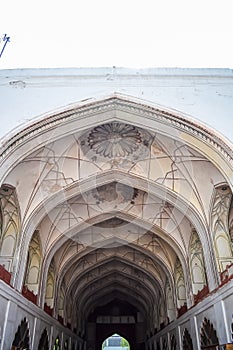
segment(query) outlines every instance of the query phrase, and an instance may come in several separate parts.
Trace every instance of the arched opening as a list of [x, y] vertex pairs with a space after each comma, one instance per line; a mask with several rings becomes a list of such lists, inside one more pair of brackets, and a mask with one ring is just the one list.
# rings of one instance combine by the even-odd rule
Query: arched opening
[[[89, 316], [87, 324], [87, 338], [91, 340], [88, 343], [88, 348], [94, 348], [97, 350], [102, 350], [106, 348], [105, 350], [120, 350], [141, 349], [144, 343], [142, 340], [145, 336], [144, 331], [145, 325], [143, 322], [143, 318], [138, 309], [129, 303], [123, 301], [119, 298], [114, 298], [103, 306], [97, 307], [93, 313]], [[93, 337], [94, 334], [96, 339], [92, 342]]]
[[60, 338], [57, 336], [54, 342], [53, 349], [54, 350], [60, 350], [61, 345], [60, 344]]
[[[177, 118], [164, 113], [162, 123], [153, 109], [147, 121], [148, 109], [127, 100], [135, 108], [123, 117], [121, 113], [126, 101], [115, 97], [110, 101], [115, 113], [107, 120], [86, 118], [88, 126], [79, 131], [79, 126], [70, 125], [70, 131], [66, 133], [62, 124], [57, 123], [56, 138], [52, 140], [48, 137], [34, 149], [28, 140], [27, 151], [6, 177], [17, 188], [23, 214], [27, 219], [18, 254], [23, 257], [16, 265], [14, 285], [20, 290], [26, 269], [26, 285], [38, 293], [40, 306], [46, 303], [45, 309], [81, 338], [87, 350], [105, 350], [105, 340], [115, 336], [126, 340], [134, 350], [144, 350], [148, 339], [152, 338], [158, 349], [177, 348], [176, 338], [172, 337], [170, 345], [168, 336], [160, 334], [172, 320], [179, 324], [178, 316], [192, 308], [194, 296], [206, 285], [216, 287], [217, 271], [213, 257], [214, 250], [208, 237], [204, 218], [210, 213], [212, 225], [216, 229], [215, 240], [217, 245], [216, 256], [223, 269], [226, 262], [231, 262], [230, 250], [226, 250], [226, 238], [220, 229], [226, 226], [231, 193], [225, 194], [217, 193], [212, 211], [210, 206], [213, 189], [226, 180], [220, 171], [208, 157], [208, 150], [204, 152], [191, 139], [186, 144], [180, 136], [179, 132], [185, 133], [181, 119], [174, 134], [173, 121]], [[72, 341], [54, 331], [50, 340], [53, 350], [66, 349]], [[4, 257], [13, 255], [12, 231], [15, 226], [9, 225], [3, 247]], [[183, 349], [193, 349], [190, 333], [185, 330], [183, 336]], [[201, 145], [202, 131], [190, 124], [190, 129], [198, 140]], [[137, 108], [141, 121], [132, 126], [132, 116]], [[214, 144], [210, 135], [209, 146], [215, 156]], [[19, 175], [27, 172], [32, 176], [20, 176], [20, 187], [17, 182]], [[203, 329], [202, 341], [205, 346], [206, 325]], [[46, 333], [42, 340], [45, 348], [48, 344]], [[224, 221], [219, 224], [220, 213], [224, 212]], [[43, 137], [47, 136], [49, 124], [43, 131]], [[4, 209], [6, 218], [12, 211]], [[5, 206], [15, 211], [15, 205]], [[123, 340], [119, 348], [126, 348]], [[26, 257], [29, 250], [28, 265]], [[167, 127], [165, 133], [163, 122]], [[75, 122], [79, 120], [78, 114]]]
[[129, 342], [125, 338], [120, 335], [115, 333], [106, 339], [102, 344], [102, 350], [130, 350], [130, 346]]

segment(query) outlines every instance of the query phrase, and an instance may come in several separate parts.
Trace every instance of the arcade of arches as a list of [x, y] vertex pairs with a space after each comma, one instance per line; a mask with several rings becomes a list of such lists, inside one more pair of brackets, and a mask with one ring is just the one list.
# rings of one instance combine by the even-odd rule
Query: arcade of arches
[[58, 113], [51, 114], [14, 135], [1, 148], [1, 187], [0, 194], [1, 216], [0, 257], [0, 311], [1, 349], [61, 349], [100, 350], [104, 339], [117, 332], [129, 341], [131, 348], [136, 350], [177, 349], [197, 349], [230, 343], [233, 308], [232, 276], [233, 272], [233, 216], [232, 193], [233, 166], [232, 151], [226, 143], [207, 128], [187, 119], [183, 115], [122, 96], [114, 95], [102, 100], [87, 102]]

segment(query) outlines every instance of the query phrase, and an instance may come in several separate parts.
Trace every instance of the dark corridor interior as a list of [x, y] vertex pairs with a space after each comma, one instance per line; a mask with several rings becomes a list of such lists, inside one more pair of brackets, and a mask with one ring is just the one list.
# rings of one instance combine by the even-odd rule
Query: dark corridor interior
[[145, 349], [146, 325], [144, 315], [134, 306], [117, 298], [116, 298], [106, 304], [95, 308], [88, 318], [86, 330], [87, 348], [89, 350], [93, 349], [97, 350], [101, 350], [103, 342], [112, 335], [116, 333], [125, 338], [130, 343], [130, 349], [141, 350]]

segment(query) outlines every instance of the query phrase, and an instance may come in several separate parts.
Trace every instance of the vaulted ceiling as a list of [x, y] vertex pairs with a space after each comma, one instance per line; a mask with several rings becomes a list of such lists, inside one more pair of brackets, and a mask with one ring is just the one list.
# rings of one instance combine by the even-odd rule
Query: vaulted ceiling
[[[19, 249], [21, 257], [14, 283], [19, 290], [22, 286], [27, 262], [27, 250], [34, 233], [38, 232], [41, 244], [42, 268], [39, 290], [40, 305], [46, 301], [45, 293], [48, 273], [53, 265], [56, 277], [55, 296], [59, 296], [60, 289], [64, 292], [64, 306], [66, 319], [76, 323], [82, 333], [84, 324], [98, 308], [111, 303], [126, 303], [146, 320], [148, 330], [154, 329], [164, 311], [160, 308], [166, 306], [168, 286], [175, 296], [175, 270], [178, 260], [182, 266], [187, 289], [191, 289], [189, 271], [190, 238], [193, 232], [197, 231], [206, 255], [207, 280], [210, 286], [216, 284], [216, 278], [211, 271], [214, 263], [210, 245], [209, 227], [211, 222], [211, 212], [214, 190], [219, 186], [233, 186], [228, 178], [231, 154], [227, 146], [210, 132], [179, 113], [146, 104], [124, 96], [114, 95], [102, 100], [87, 102], [37, 121], [5, 145], [1, 168], [2, 182], [16, 188], [21, 215], [22, 235]], [[174, 308], [178, 307], [174, 298]]]

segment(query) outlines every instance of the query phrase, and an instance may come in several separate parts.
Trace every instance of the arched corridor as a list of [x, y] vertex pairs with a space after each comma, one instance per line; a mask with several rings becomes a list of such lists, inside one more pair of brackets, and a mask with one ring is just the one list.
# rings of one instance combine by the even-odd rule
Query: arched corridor
[[[233, 175], [232, 150], [226, 142], [202, 124], [192, 120], [182, 114], [120, 94], [114, 94], [94, 101], [85, 101], [62, 111], [49, 114], [13, 136], [3, 145], [0, 171], [1, 181], [0, 201], [2, 222], [1, 227], [0, 262], [2, 266], [1, 288], [2, 292], [1, 311], [7, 317], [0, 322], [5, 349], [15, 345], [14, 340], [15, 333], [22, 320], [28, 332], [29, 342], [28, 348], [37, 349], [39, 343], [43, 349], [100, 350], [105, 339], [116, 332], [127, 339], [134, 350], [179, 349], [199, 348], [199, 339], [202, 346], [230, 343], [231, 332], [233, 257], [232, 233], [233, 211], [232, 203]], [[225, 327], [222, 331], [215, 314], [223, 315]], [[15, 313], [14, 327], [8, 327]], [[4, 300], [12, 300], [7, 305]]]

